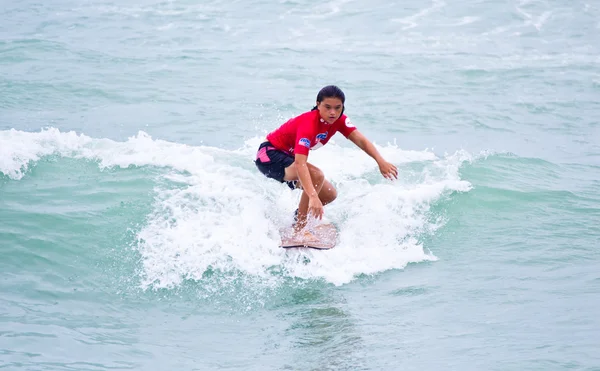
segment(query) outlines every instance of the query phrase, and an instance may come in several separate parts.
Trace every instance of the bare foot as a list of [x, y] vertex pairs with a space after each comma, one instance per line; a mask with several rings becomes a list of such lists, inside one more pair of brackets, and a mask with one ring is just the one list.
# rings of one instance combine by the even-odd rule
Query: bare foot
[[302, 237], [304, 241], [309, 242], [317, 242], [318, 240], [318, 239], [314, 234], [309, 231], [304, 231]]
[[316, 242], [319, 240], [318, 239], [314, 234], [307, 230], [303, 229], [299, 230], [294, 230], [293, 240], [299, 240], [307, 242]]

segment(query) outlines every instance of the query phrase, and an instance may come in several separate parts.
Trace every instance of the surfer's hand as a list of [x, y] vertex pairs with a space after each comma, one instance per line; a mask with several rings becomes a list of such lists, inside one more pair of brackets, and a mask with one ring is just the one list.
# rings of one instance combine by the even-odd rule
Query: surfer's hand
[[308, 214], [311, 215], [316, 218], [321, 219], [322, 219], [323, 214], [324, 212], [322, 203], [318, 196], [309, 197]]
[[390, 180], [397, 179], [398, 173], [396, 166], [386, 161], [382, 161], [377, 165], [379, 165], [379, 169], [381, 173], [385, 178]]

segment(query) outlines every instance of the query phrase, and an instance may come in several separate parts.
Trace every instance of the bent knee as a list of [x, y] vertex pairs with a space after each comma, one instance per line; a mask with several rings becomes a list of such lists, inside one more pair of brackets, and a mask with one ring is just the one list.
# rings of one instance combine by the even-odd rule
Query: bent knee
[[310, 166], [309, 170], [312, 181], [317, 184], [322, 184], [325, 178], [324, 175], [323, 171], [318, 168], [314, 166]]
[[335, 200], [336, 199], [338, 194], [336, 188], [335, 188], [332, 186], [330, 186], [329, 193], [331, 201]]
[[320, 193], [319, 192], [319, 196], [324, 204], [326, 204], [334, 201], [337, 197], [337, 190], [330, 182], [326, 181]]
[[326, 198], [329, 203], [337, 198], [337, 190], [332, 184], [328, 182], [323, 186], [323, 190], [321, 192], [325, 191], [324, 197]]

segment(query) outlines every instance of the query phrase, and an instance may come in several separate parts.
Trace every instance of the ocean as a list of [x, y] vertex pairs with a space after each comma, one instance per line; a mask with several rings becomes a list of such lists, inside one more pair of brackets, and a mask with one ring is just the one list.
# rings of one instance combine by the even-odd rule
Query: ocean
[[[0, 11], [0, 370], [600, 370], [600, 5], [590, 0], [369, 1], [255, 0], [244, 1], [68, 0], [5, 2]], [[329, 251], [279, 249], [279, 230], [291, 223], [301, 194], [260, 174], [252, 161], [265, 135], [291, 117], [313, 108], [318, 90], [333, 83], [346, 93], [346, 113], [357, 127], [399, 171], [398, 181], [383, 179], [374, 160], [339, 134], [308, 158], [338, 190], [338, 200], [325, 207], [325, 220], [339, 227], [339, 245]]]

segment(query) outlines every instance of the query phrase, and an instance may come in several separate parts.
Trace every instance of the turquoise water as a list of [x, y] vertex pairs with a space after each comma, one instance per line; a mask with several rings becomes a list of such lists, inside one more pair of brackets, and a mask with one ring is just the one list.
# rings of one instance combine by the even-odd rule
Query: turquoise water
[[[192, 2], [188, 1], [52, 1], [43, 3], [27, 1], [3, 5], [0, 15], [0, 368], [11, 370], [224, 370], [600, 370], [600, 6], [592, 1], [410, 1], [398, 4], [381, 1]], [[331, 251], [289, 251], [277, 248], [279, 228], [290, 223], [300, 194], [262, 176], [251, 161], [264, 135], [288, 118], [312, 107], [318, 89], [333, 82], [347, 93], [347, 112], [360, 131], [375, 142], [384, 157], [398, 166], [401, 177], [393, 183], [381, 178], [374, 161], [340, 136], [309, 157], [338, 189], [339, 198], [325, 209], [325, 218], [339, 226], [340, 244]]]

